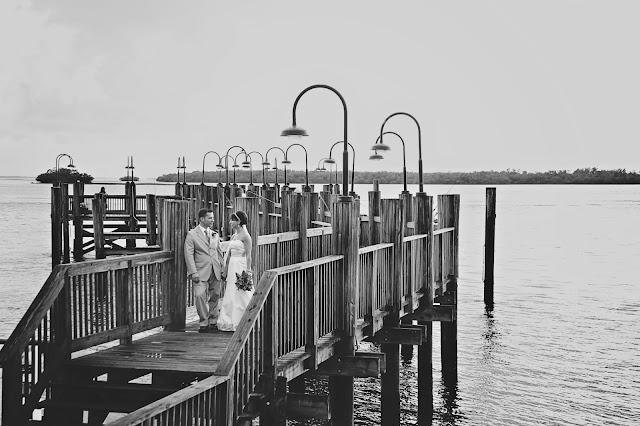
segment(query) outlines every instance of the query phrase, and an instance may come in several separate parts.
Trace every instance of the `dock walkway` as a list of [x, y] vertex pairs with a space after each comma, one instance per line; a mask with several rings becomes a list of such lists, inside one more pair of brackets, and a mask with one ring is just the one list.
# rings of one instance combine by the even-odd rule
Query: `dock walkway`
[[[262, 424], [284, 424], [287, 418], [333, 418], [334, 424], [353, 424], [353, 377], [382, 377], [382, 409], [384, 418], [399, 418], [399, 345], [418, 345], [418, 373], [428, 378], [419, 381], [419, 416], [431, 409], [431, 322], [442, 323], [443, 363], [455, 364], [458, 195], [438, 196], [439, 228], [433, 229], [433, 199], [425, 194], [401, 194], [398, 199], [381, 200], [379, 191], [369, 192], [369, 214], [361, 217], [359, 201], [342, 202], [332, 193], [292, 193], [286, 190], [264, 188], [259, 197], [240, 197], [236, 188], [193, 186], [176, 188], [183, 200], [165, 199], [156, 204], [160, 251], [89, 261], [57, 264], [30, 307], [0, 352], [0, 364], [3, 368], [2, 419], [6, 425], [34, 424], [32, 410], [44, 406], [44, 425], [102, 424], [110, 412], [129, 413], [111, 425], [166, 424], [248, 425], [258, 416]], [[225, 224], [230, 212], [241, 208], [249, 216], [249, 231], [254, 237], [254, 272], [258, 280], [253, 297], [235, 333], [198, 334], [186, 321], [186, 309], [194, 304], [183, 258], [183, 241], [199, 207], [213, 206], [217, 224]], [[309, 374], [329, 377], [330, 395], [309, 395], [300, 388], [300, 378]], [[356, 352], [358, 341], [381, 343], [381, 353]], [[87, 350], [107, 343], [115, 346], [87, 354]], [[139, 334], [160, 327], [164, 330], [138, 339]], [[139, 383], [141, 377], [151, 374], [150, 383]]]

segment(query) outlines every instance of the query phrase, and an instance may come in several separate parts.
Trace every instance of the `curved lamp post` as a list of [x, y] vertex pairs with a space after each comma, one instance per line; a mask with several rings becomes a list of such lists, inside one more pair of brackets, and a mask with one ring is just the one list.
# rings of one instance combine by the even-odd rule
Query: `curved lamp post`
[[292, 117], [292, 126], [282, 131], [281, 136], [284, 136], [297, 138], [308, 135], [304, 129], [297, 127], [296, 116], [296, 111], [297, 105], [301, 97], [307, 92], [315, 88], [324, 88], [330, 90], [338, 96], [342, 102], [344, 115], [343, 124], [344, 135], [343, 138], [344, 143], [343, 156], [343, 194], [338, 200], [342, 202], [353, 202], [353, 197], [349, 196], [347, 192], [348, 180], [348, 134], [347, 129], [348, 117], [346, 104], [341, 94], [335, 89], [330, 86], [321, 84], [317, 84], [308, 87], [301, 92], [296, 99], [293, 106]]
[[57, 186], [60, 186], [59, 171], [59, 162], [61, 158], [65, 156], [69, 158], [70, 162], [68, 166], [70, 168], [75, 168], [72, 157], [67, 154], [61, 153], [63, 154], [59, 154], [56, 158], [56, 180]]
[[[354, 182], [355, 160], [355, 151], [353, 147], [350, 143], [346, 144], [352, 149], [353, 155], [352, 163], [351, 182], [351, 189], [350, 194], [355, 197], [354, 186]], [[335, 159], [332, 158], [332, 151], [334, 147], [338, 144], [343, 143], [343, 141], [339, 141], [335, 143], [331, 146], [330, 152], [330, 156], [328, 160], [326, 162], [330, 164], [334, 164], [336, 163]], [[336, 185], [337, 183], [337, 166], [336, 168]]]
[[[280, 150], [286, 158], [286, 154], [284, 150], [282, 148], [274, 146], [268, 149], [265, 155], [263, 165], [265, 166], [269, 166], [270, 164], [268, 157], [269, 152], [274, 149]], [[275, 165], [273, 169], [276, 170], [276, 174], [275, 179], [276, 177], [275, 183], [277, 186], [277, 158], [275, 158]], [[286, 177], [287, 179], [286, 173], [287, 169], [285, 164], [284, 173], [286, 174], [284, 175], [285, 181], [285, 185], [286, 183]]]
[[204, 154], [203, 158], [202, 175], [201, 185], [204, 185], [205, 166], [205, 159], [208, 154], [213, 153], [218, 157], [219, 162], [220, 164], [221, 160], [220, 156], [217, 152], [213, 151], [208, 151], [208, 152]]
[[232, 166], [234, 170], [233, 171], [233, 184], [236, 185], [236, 169], [240, 167], [240, 166], [237, 161], [238, 157], [242, 154], [245, 154], [245, 159], [246, 157], [246, 151], [243, 150], [237, 154], [234, 158], [234, 163]]
[[[235, 161], [234, 157], [230, 157], [229, 154], [230, 150], [234, 148], [240, 148], [242, 153], [243, 152], [246, 151], [241, 146], [233, 145], [235, 146], [231, 146], [227, 151], [225, 157], [227, 158], [231, 158]], [[228, 186], [229, 182], [229, 176], [228, 161], [226, 160], [225, 159], [226, 177], [226, 183]]]
[[419, 193], [423, 193], [423, 167], [422, 163], [421, 142], [421, 131], [420, 126], [417, 120], [410, 114], [403, 112], [395, 112], [387, 117], [384, 121], [381, 127], [380, 131], [380, 135], [379, 139], [381, 144], [383, 143], [384, 127], [388, 120], [393, 117], [397, 115], [404, 115], [409, 117], [416, 123], [418, 131], [418, 138], [419, 158], [418, 162], [419, 182]]
[[252, 175], [252, 165], [251, 161], [252, 159], [251, 154], [257, 154], [261, 157], [262, 171], [262, 181], [264, 185], [266, 181], [265, 178], [265, 160], [263, 156], [260, 152], [256, 151], [251, 151], [253, 152], [246, 153], [245, 160], [242, 164], [243, 167], [249, 167], [251, 172], [251, 183], [253, 186]]
[[[287, 149], [285, 153], [285, 159], [280, 163], [287, 165], [292, 163], [289, 159], [288, 161], [288, 152], [290, 148], [294, 146], [298, 146], [302, 148], [304, 150], [305, 154], [305, 185], [304, 192], [309, 192], [308, 171], [308, 156], [306, 148], [302, 145], [298, 143], [295, 143], [290, 145]], [[285, 185], [288, 185], [288, 183], [285, 175]]]
[[[384, 134], [392, 134], [398, 137], [402, 143], [403, 155], [403, 173], [404, 193], [408, 193], [407, 186], [406, 158], [406, 154], [405, 145], [403, 138], [398, 134], [394, 132], [384, 132]], [[371, 155], [369, 159], [372, 160], [382, 160], [383, 156], [377, 153], [380, 151], [388, 151], [390, 147], [380, 142], [379, 144], [380, 138], [379, 136], [375, 143], [371, 149], [375, 151], [375, 154]]]

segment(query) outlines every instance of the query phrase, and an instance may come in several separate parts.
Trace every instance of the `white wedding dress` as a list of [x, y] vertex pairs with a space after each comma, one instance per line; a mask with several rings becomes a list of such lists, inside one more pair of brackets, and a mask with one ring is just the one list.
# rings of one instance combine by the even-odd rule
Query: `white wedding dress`
[[224, 264], [227, 262], [227, 257], [230, 257], [226, 281], [226, 287], [219, 314], [217, 325], [218, 329], [222, 331], [234, 331], [239, 323], [252, 297], [254, 289], [248, 291], [239, 289], [236, 285], [236, 273], [240, 274], [247, 269], [247, 261], [243, 242], [235, 239], [235, 234], [229, 243], [227, 251], [225, 255]]

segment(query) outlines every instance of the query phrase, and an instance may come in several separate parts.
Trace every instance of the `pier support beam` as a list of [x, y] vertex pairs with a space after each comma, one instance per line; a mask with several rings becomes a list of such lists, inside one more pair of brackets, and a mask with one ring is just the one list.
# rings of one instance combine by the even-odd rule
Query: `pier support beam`
[[162, 234], [162, 246], [164, 250], [170, 250], [174, 252], [174, 257], [168, 294], [169, 309], [171, 314], [171, 323], [164, 328], [171, 331], [185, 330], [186, 325], [186, 296], [187, 292], [186, 283], [186, 266], [184, 256], [184, 241], [188, 231], [187, 227], [188, 223], [188, 201], [177, 201], [166, 200], [163, 210], [163, 214], [161, 225], [163, 227]]
[[81, 211], [81, 205], [84, 200], [84, 183], [78, 181], [73, 184], [73, 211], [72, 209], [73, 217], [74, 233], [73, 256], [75, 261], [80, 261], [84, 259], [83, 234], [83, 214]]

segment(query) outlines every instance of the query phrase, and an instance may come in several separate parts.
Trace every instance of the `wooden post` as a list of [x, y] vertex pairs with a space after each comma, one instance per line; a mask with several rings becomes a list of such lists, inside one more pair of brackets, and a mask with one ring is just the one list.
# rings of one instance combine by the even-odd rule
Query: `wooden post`
[[[422, 344], [418, 346], [418, 424], [427, 424], [431, 422], [433, 411], [433, 397], [432, 350], [433, 344], [432, 333], [433, 327], [431, 322], [418, 321], [418, 325], [427, 326], [427, 335]], [[431, 242], [433, 238], [433, 199], [424, 193], [418, 193], [415, 200], [416, 204], [415, 229], [416, 234], [428, 234], [426, 251], [422, 256], [426, 268], [421, 288], [423, 295], [420, 301], [420, 308], [429, 308], [433, 306], [433, 281], [430, 275], [432, 271]]]
[[[136, 184], [132, 181], [126, 183], [125, 188], [127, 197], [125, 203], [128, 203], [127, 213], [129, 217], [128, 220], [128, 230], [131, 232], [136, 232], [137, 230], [136, 203]], [[134, 249], [136, 246], [136, 239], [126, 239], [126, 249]]]
[[69, 209], [69, 187], [66, 183], [61, 186], [62, 190], [61, 199], [61, 215], [62, 223], [63, 245], [63, 263], [67, 264], [70, 263], [70, 244]]
[[[253, 241], [252, 248], [252, 260], [253, 264], [248, 266], [254, 271], [256, 271], [257, 261], [256, 255], [257, 253], [257, 241], [260, 234], [259, 227], [259, 200], [257, 197], [249, 196], [236, 199], [236, 209], [244, 211], [247, 215], [248, 221], [247, 226], [247, 230], [251, 236]], [[257, 284], [261, 277], [254, 276], [254, 282]]]
[[149, 235], [147, 239], [147, 244], [151, 246], [157, 244], [157, 231], [156, 208], [156, 199], [154, 194], [146, 194], [146, 228]]
[[[400, 314], [413, 312], [413, 301], [414, 293], [417, 288], [416, 283], [413, 282], [413, 277], [409, 270], [401, 278], [407, 285], [402, 285], [402, 289], [400, 303]], [[413, 222], [413, 197], [409, 192], [402, 191], [399, 197], [402, 201], [403, 217], [403, 235], [415, 235], [415, 228], [410, 228], [410, 224], [416, 225]], [[410, 360], [413, 355], [413, 345], [401, 345], [401, 352], [403, 359]], [[407, 257], [411, 257], [410, 245], [407, 247], [402, 243], [402, 269], [405, 270], [404, 265], [409, 263]], [[404, 324], [412, 324], [412, 321], [400, 321]], [[404, 309], [402, 305], [408, 301], [408, 304]]]
[[[392, 295], [390, 302], [391, 312], [383, 320], [383, 327], [399, 327], [399, 314], [401, 307], [401, 294], [400, 290], [402, 281], [402, 244], [404, 224], [402, 200], [384, 199], [381, 203], [381, 242], [389, 242], [394, 243], [394, 252], [393, 261], [394, 279], [389, 283], [388, 294]], [[399, 344], [381, 344], [381, 351], [385, 354], [386, 372], [381, 374], [381, 424], [400, 425], [399, 356]]]
[[[448, 244], [443, 244], [443, 253], [445, 260], [446, 269], [443, 275], [446, 275], [446, 281], [443, 285], [443, 289], [446, 289], [445, 295], [452, 305], [457, 305], [458, 248], [459, 208], [460, 199], [459, 195], [442, 195], [438, 197], [439, 220], [441, 228], [455, 227], [449, 238]], [[446, 385], [451, 385], [451, 383], [457, 381], [457, 321], [451, 322], [441, 322], [441, 358], [443, 379]]]
[[299, 209], [300, 223], [299, 227], [300, 249], [300, 254], [299, 258], [301, 263], [302, 262], [309, 260], [307, 231], [310, 226], [310, 220], [313, 197], [315, 194], [304, 191], [299, 199], [301, 200]]
[[281, 195], [281, 232], [287, 232], [291, 230], [291, 197], [292, 191], [283, 191]]
[[[358, 253], [359, 231], [359, 201], [350, 202], [339, 202], [334, 205], [333, 225], [334, 233], [333, 243], [334, 253], [344, 255], [343, 264], [343, 278], [338, 287], [340, 295], [338, 299], [340, 307], [338, 314], [343, 335], [336, 351], [336, 356], [355, 356], [357, 307], [358, 297], [358, 269], [359, 257]], [[331, 413], [334, 425], [345, 425], [350, 426], [354, 424], [354, 409], [353, 400], [354, 394], [353, 377], [330, 376], [329, 381]]]
[[81, 209], [81, 205], [84, 200], [84, 183], [77, 181], [73, 185], [73, 218], [74, 232], [73, 255], [75, 261], [80, 261], [84, 259], [83, 250], [83, 219]]
[[94, 195], [92, 202], [92, 213], [94, 236], [95, 258], [98, 259], [104, 259], [106, 255], [104, 247], [104, 206], [104, 198], [100, 193]]
[[184, 256], [184, 243], [188, 229], [188, 201], [180, 201], [166, 200], [163, 210], [163, 216], [161, 225], [163, 228], [162, 234], [163, 240], [162, 246], [164, 250], [171, 250], [174, 254], [173, 267], [170, 276], [168, 292], [169, 305], [169, 309], [171, 316], [171, 323], [164, 328], [171, 331], [184, 330], [186, 325], [186, 296], [187, 292], [186, 283], [186, 266]]
[[374, 190], [368, 193], [369, 197], [369, 241], [371, 245], [375, 245], [380, 243], [380, 204], [381, 196], [380, 192], [378, 188], [378, 180], [374, 180]]
[[496, 207], [496, 187], [486, 188], [486, 204], [485, 227], [485, 249], [484, 258], [485, 262], [484, 267], [484, 301], [485, 305], [492, 306], [494, 302], [494, 264], [495, 242], [495, 229]]
[[[319, 220], [319, 207], [320, 203], [319, 199], [318, 194], [314, 192], [309, 191], [307, 192], [302, 192], [305, 194], [310, 194], [309, 199], [309, 225], [311, 221], [315, 221]], [[308, 226], [311, 227], [311, 225]]]
[[277, 189], [269, 188], [266, 192], [265, 196], [266, 200], [264, 200], [263, 207], [263, 211], [264, 235], [278, 232], [277, 228], [272, 227], [272, 220], [270, 214], [274, 212], [275, 208], [274, 204], [276, 201], [278, 196]]
[[52, 268], [61, 263], [62, 253], [62, 228], [61, 224], [62, 220], [62, 210], [61, 206], [62, 188], [60, 187], [53, 186], [51, 190], [51, 222], [52, 230], [51, 234], [52, 242]]

